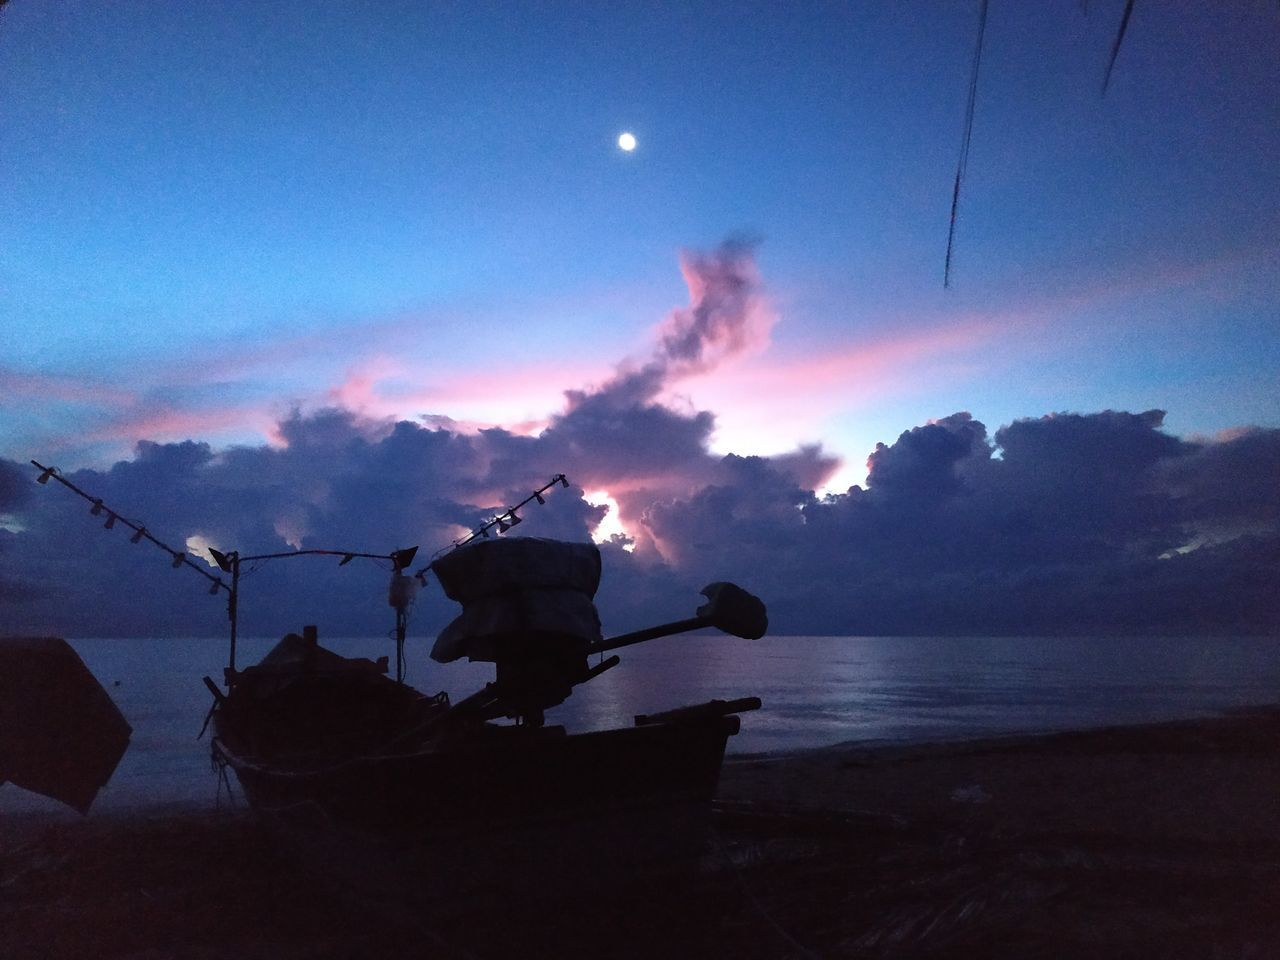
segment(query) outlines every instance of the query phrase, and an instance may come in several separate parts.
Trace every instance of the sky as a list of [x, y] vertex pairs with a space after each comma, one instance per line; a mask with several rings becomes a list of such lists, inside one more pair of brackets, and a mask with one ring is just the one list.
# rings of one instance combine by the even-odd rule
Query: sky
[[[948, 287], [942, 270], [978, 23], [979, 3], [410, 4], [8, 2], [0, 14], [0, 629], [80, 635], [221, 632], [223, 621], [195, 584], [95, 526], [65, 489], [34, 486], [34, 457], [172, 541], [254, 552], [332, 545], [380, 551], [419, 542], [429, 554], [561, 472], [573, 481], [521, 533], [604, 541], [606, 626], [685, 615], [703, 582], [734, 577], [769, 601], [776, 629], [791, 633], [1272, 632], [1280, 545], [1280, 16], [1273, 2], [1137, 4], [1104, 97], [1101, 86], [1124, 0], [990, 3]], [[349, 631], [382, 621], [380, 572], [286, 572], [280, 563], [259, 575], [274, 599], [252, 624], [267, 633], [315, 608]], [[415, 628], [431, 634], [448, 618], [448, 604], [425, 590]]]

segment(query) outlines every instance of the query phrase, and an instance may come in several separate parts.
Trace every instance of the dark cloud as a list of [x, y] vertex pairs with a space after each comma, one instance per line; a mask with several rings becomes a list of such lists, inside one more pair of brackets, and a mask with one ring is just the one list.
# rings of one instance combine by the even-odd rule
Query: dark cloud
[[[663, 324], [653, 354], [642, 362], [621, 363], [615, 376], [591, 391], [566, 391], [566, 408], [540, 437], [537, 446], [558, 462], [572, 464], [576, 475], [588, 490], [606, 489], [617, 499], [622, 520], [635, 534], [635, 547], [642, 556], [658, 550], [644, 516], [652, 503], [687, 496], [717, 479], [721, 460], [707, 450], [716, 421], [710, 411], [679, 412], [659, 402], [659, 397], [686, 375], [705, 372], [726, 361], [765, 344], [774, 319], [762, 289], [754, 260], [754, 243], [740, 239], [728, 241], [708, 253], [685, 252], [680, 263], [690, 294], [690, 306], [674, 310]], [[808, 446], [787, 457], [788, 469], [807, 480], [831, 474], [839, 462]]]
[[1225, 440], [1196, 445], [1184, 456], [1161, 465], [1160, 481], [1187, 517], [1192, 518], [1202, 533], [1213, 538], [1234, 536], [1258, 529], [1280, 528], [1280, 431], [1251, 428], [1236, 432]]
[[772, 320], [764, 303], [754, 260], [754, 243], [745, 239], [729, 240], [711, 253], [686, 252], [682, 258], [682, 269], [691, 293], [691, 307], [673, 312], [661, 337], [656, 362], [675, 375], [706, 371], [722, 359], [755, 347], [766, 336]]
[[746, 239], [728, 240], [715, 250], [705, 253], [686, 251], [681, 258], [682, 273], [690, 292], [690, 306], [674, 310], [662, 325], [652, 356], [643, 362], [628, 361], [620, 365], [614, 378], [592, 391], [566, 390], [568, 420], [585, 407], [593, 409], [598, 417], [601, 411], [624, 411], [650, 405], [663, 390], [688, 375], [708, 372], [724, 361], [765, 345], [775, 318], [765, 299], [754, 260], [754, 244]]
[[[773, 622], [792, 632], [851, 633], [1099, 633], [1276, 632], [1277, 601], [1267, 583], [1280, 582], [1274, 456], [1280, 445], [1280, 431], [1255, 431], [1223, 443], [1191, 444], [1163, 433], [1160, 411], [1135, 414], [1106, 411], [1092, 415], [1062, 414], [1017, 422], [997, 431], [991, 445], [984, 425], [963, 412], [906, 432], [892, 445], [880, 445], [870, 459], [869, 487], [822, 499], [784, 480], [768, 461], [740, 460], [735, 471], [691, 496], [655, 505], [646, 516], [649, 526], [684, 568], [730, 571], [772, 598]], [[1234, 534], [1229, 543], [1208, 539], [1229, 520]]]
[[[135, 457], [103, 472], [77, 471], [67, 477], [178, 550], [193, 535], [221, 548], [257, 554], [304, 548], [335, 548], [380, 553], [415, 544], [423, 547], [424, 560], [508, 503], [521, 500], [557, 472], [538, 466], [538, 458], [494, 480], [493, 460], [510, 455], [517, 439], [501, 431], [469, 436], [409, 424], [369, 424], [344, 411], [322, 411], [312, 416], [295, 415], [280, 426], [287, 447], [236, 448], [217, 454], [204, 444], [140, 444]], [[164, 555], [145, 544], [129, 545], [127, 529], [103, 530], [84, 502], [52, 483], [42, 497], [29, 497], [19, 516], [23, 529], [5, 539], [8, 603], [0, 602], [0, 624], [6, 632], [59, 632], [79, 636], [105, 634], [222, 633], [226, 614], [189, 571], [170, 571]], [[385, 632], [385, 571], [364, 563], [338, 568], [329, 560], [301, 560], [264, 564], [245, 579], [242, 624], [247, 633], [273, 634], [318, 621], [330, 632]], [[540, 534], [583, 540], [602, 512], [581, 500], [581, 489], [557, 490], [532, 524]], [[446, 609], [442, 598], [424, 595], [423, 620], [444, 618]], [[25, 589], [22, 584], [43, 584], [43, 591]]]
[[[1164, 433], [1162, 411], [1066, 413], [1015, 421], [994, 432], [964, 411], [910, 429], [870, 453], [867, 485], [831, 497], [815, 494], [839, 462], [816, 446], [769, 458], [711, 454], [712, 413], [671, 409], [661, 399], [678, 380], [762, 343], [772, 320], [760, 291], [749, 247], [732, 243], [712, 253], [684, 257], [691, 304], [668, 317], [651, 357], [625, 366], [597, 389], [568, 392], [565, 409], [535, 438], [496, 428], [470, 433], [437, 416], [420, 423], [371, 421], [339, 408], [289, 416], [278, 426], [279, 445], [217, 451], [202, 443], [139, 443], [134, 457], [104, 471], [78, 470], [69, 478], [180, 549], [188, 537], [251, 554], [327, 547], [379, 553], [420, 544], [422, 560], [561, 472], [574, 486], [556, 490], [513, 532], [585, 540], [604, 514], [583, 493], [606, 490], [616, 499], [630, 538], [604, 545], [605, 575], [599, 599], [609, 633], [688, 615], [703, 583], [734, 579], [769, 602], [774, 632], [799, 634], [996, 633], [1273, 633], [1280, 629], [1280, 430], [1248, 429], [1214, 441], [1186, 441]], [[106, 635], [221, 634], [225, 610], [188, 571], [170, 571], [163, 555], [102, 526], [82, 502], [52, 483], [40, 491], [27, 465], [0, 461], [0, 559], [0, 632]], [[314, 621], [331, 633], [385, 633], [390, 618], [382, 599], [388, 572], [373, 565], [291, 560], [256, 566], [244, 582], [243, 629], [272, 636]], [[414, 629], [430, 635], [454, 613], [436, 588], [419, 599]]]
[[[380, 552], [417, 543], [428, 554], [562, 470], [579, 482], [530, 511], [519, 531], [583, 540], [603, 513], [582, 500], [583, 488], [644, 478], [628, 488], [631, 530], [649, 549], [628, 553], [621, 542], [605, 546], [606, 577], [600, 600], [609, 631], [688, 613], [703, 582], [734, 579], [768, 599], [776, 631], [796, 633], [1099, 633], [1274, 632], [1280, 620], [1274, 584], [1280, 581], [1280, 503], [1275, 492], [1280, 430], [1251, 430], [1221, 441], [1192, 443], [1164, 434], [1159, 412], [1056, 415], [1015, 422], [988, 436], [985, 425], [962, 412], [910, 430], [872, 454], [867, 488], [819, 498], [811, 484], [831, 463], [817, 448], [773, 458], [710, 455], [705, 414], [684, 415], [650, 404], [590, 417], [578, 411], [600, 409], [588, 398], [537, 438], [495, 430], [469, 435], [407, 423], [371, 424], [341, 410], [294, 416], [280, 426], [289, 446], [214, 451], [202, 443], [140, 444], [136, 456], [103, 472], [79, 471], [69, 477], [179, 547], [190, 534], [249, 552], [288, 551], [292, 546], [349, 548]], [[54, 486], [33, 497], [35, 470], [4, 463], [15, 526], [0, 541], [7, 569], [0, 587], [0, 621], [5, 631], [96, 634], [221, 633], [223, 610], [187, 573], [169, 571], [164, 557], [116, 532], [98, 531], [85, 506]], [[294, 561], [266, 565], [245, 581], [245, 631], [273, 634], [316, 620], [332, 632], [383, 632], [383, 569]], [[418, 630], [431, 633], [451, 615], [447, 603], [429, 589], [419, 604]]]
[[918, 504], [939, 502], [958, 492], [963, 484], [960, 467], [962, 461], [975, 458], [986, 461], [991, 451], [986, 439], [986, 430], [983, 424], [973, 420], [969, 413], [962, 412], [932, 423], [905, 431], [891, 447], [880, 442], [868, 459], [868, 485], [880, 498], [913, 500]]
[[9, 513], [22, 505], [29, 496], [30, 492], [28, 471], [24, 467], [6, 460], [0, 459], [0, 516]]
[[543, 443], [562, 452], [561, 456], [574, 460], [587, 459], [582, 455], [590, 451], [589, 462], [583, 465], [592, 481], [645, 480], [692, 472], [701, 475], [706, 468], [707, 446], [714, 427], [714, 416], [706, 411], [685, 415], [652, 402], [620, 404], [618, 394], [611, 388], [598, 394], [581, 397], [566, 414], [555, 419], [542, 438]]

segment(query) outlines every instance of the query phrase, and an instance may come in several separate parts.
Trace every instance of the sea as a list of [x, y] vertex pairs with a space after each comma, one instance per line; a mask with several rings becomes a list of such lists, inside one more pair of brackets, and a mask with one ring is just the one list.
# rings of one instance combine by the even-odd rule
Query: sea
[[[769, 637], [751, 642], [726, 636], [685, 636], [663, 638], [618, 651], [623, 663], [577, 689], [566, 703], [548, 712], [548, 721], [581, 731], [631, 724], [634, 716], [709, 700], [759, 696], [763, 709], [742, 715], [742, 732], [730, 741], [731, 755], [786, 754], [848, 742], [891, 743], [1054, 731], [1205, 716], [1280, 702], [1280, 640], [1273, 638], [1137, 638]], [[208, 733], [199, 735], [213, 699], [200, 677], [220, 679], [227, 660], [226, 639], [139, 639], [79, 639], [70, 642], [134, 728], [130, 747], [94, 805], [94, 812], [237, 803], [210, 767]], [[446, 689], [457, 700], [492, 680], [492, 664], [436, 664], [427, 656], [431, 641], [409, 639], [406, 681], [427, 694]], [[9, 784], [0, 786], [0, 812], [66, 811], [62, 805]], [[325, 639], [325, 645], [344, 655], [375, 657], [392, 653], [390, 640]], [[275, 640], [240, 640], [238, 665], [255, 663]]]

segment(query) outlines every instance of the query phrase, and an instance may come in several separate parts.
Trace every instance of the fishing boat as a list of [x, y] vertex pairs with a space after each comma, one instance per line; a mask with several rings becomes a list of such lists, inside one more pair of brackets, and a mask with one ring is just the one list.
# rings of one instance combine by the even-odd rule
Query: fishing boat
[[[768, 630], [764, 603], [733, 583], [715, 582], [701, 590], [706, 601], [691, 618], [605, 638], [594, 601], [601, 577], [601, 555], [595, 544], [501, 535], [522, 520], [516, 512], [569, 481], [561, 474], [487, 522], [411, 576], [416, 547], [381, 554], [313, 549], [249, 556], [209, 549], [224, 578], [70, 482], [55, 469], [32, 460], [43, 484], [52, 478], [93, 505], [91, 510], [169, 553], [174, 569], [186, 566], [210, 582], [210, 594], [226, 593], [230, 628], [229, 661], [222, 684], [203, 678], [214, 699], [209, 717], [213, 762], [226, 782], [233, 772], [249, 804], [296, 835], [322, 842], [306, 846], [344, 869], [365, 863], [373, 876], [418, 874], [424, 893], [465, 893], [488, 886], [527, 882], [546, 890], [638, 866], [686, 861], [702, 849], [727, 741], [740, 730], [739, 714], [761, 706], [755, 697], [711, 701], [634, 717], [633, 725], [574, 733], [546, 716], [580, 685], [619, 665], [618, 649], [664, 636], [710, 628], [753, 640]], [[315, 625], [287, 635], [258, 663], [241, 669], [236, 664], [241, 564], [315, 555], [372, 559], [392, 565], [389, 600], [396, 613], [394, 678], [389, 655], [373, 660], [343, 656], [321, 645]], [[405, 682], [404, 655], [408, 611], [429, 574], [463, 609], [436, 637], [430, 656], [442, 664], [464, 659], [494, 664], [495, 679], [461, 700], [418, 691]]]
[[437, 638], [431, 656], [442, 663], [466, 658], [495, 664], [496, 679], [457, 703], [444, 694], [427, 695], [389, 676], [389, 659], [344, 658], [321, 645], [315, 627], [285, 637], [257, 665], [228, 673], [227, 693], [218, 690], [212, 716], [214, 762], [233, 771], [253, 808], [345, 843], [340, 859], [350, 864], [352, 847], [377, 850], [380, 865], [391, 850], [431, 863], [432, 883], [451, 892], [533, 876], [540, 885], [644, 865], [679, 862], [702, 850], [727, 739], [739, 731], [739, 713], [760, 707], [759, 699], [717, 700], [635, 718], [632, 727], [574, 733], [546, 721], [546, 711], [562, 703], [579, 686], [620, 663], [615, 648], [711, 625], [745, 638], [762, 636], [768, 623], [763, 603], [731, 583], [709, 584], [695, 618], [604, 639], [593, 600], [600, 577], [600, 553], [594, 545], [522, 537], [482, 541], [447, 554], [430, 566], [448, 596], [463, 603], [463, 611]]

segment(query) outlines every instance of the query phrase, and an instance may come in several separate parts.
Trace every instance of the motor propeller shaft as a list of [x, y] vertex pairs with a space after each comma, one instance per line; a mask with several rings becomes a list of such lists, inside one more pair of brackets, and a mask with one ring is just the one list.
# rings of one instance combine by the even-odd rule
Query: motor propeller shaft
[[729, 582], [716, 582], [705, 586], [701, 592], [709, 601], [697, 609], [696, 617], [660, 625], [598, 641], [588, 646], [587, 655], [620, 648], [660, 637], [682, 633], [710, 626], [743, 639], [758, 639], [764, 635], [768, 627], [767, 611], [764, 602], [745, 590]]

